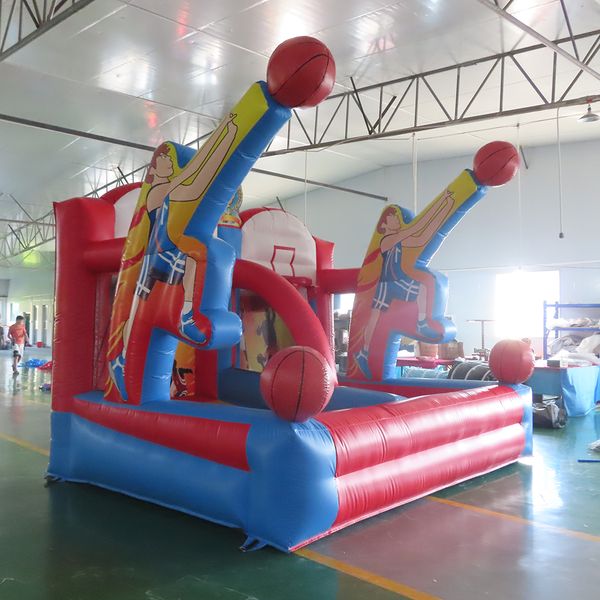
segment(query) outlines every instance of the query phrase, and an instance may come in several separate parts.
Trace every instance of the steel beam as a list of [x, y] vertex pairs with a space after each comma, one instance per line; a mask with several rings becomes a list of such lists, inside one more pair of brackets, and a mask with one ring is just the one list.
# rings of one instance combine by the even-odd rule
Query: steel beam
[[[266, 151], [262, 156], [273, 156], [299, 151], [322, 149], [342, 144], [410, 134], [454, 125], [472, 123], [500, 117], [521, 115], [566, 106], [586, 103], [588, 98], [596, 102], [599, 97], [594, 88], [586, 96], [574, 97], [571, 93], [574, 84], [596, 56], [600, 47], [600, 29], [556, 39], [552, 43], [553, 60], [551, 65], [552, 95], [544, 94], [536, 82], [535, 75], [525, 67], [527, 55], [547, 48], [546, 44], [540, 43], [425, 72], [353, 89], [332, 95], [320, 105], [320, 114], [324, 113], [328, 102], [332, 104], [329, 119], [320, 118], [317, 124], [315, 111], [308, 110], [297, 114], [302, 131], [316, 131], [313, 144], [302, 140], [302, 134], [298, 127], [288, 127], [284, 149]], [[562, 46], [593, 38], [592, 46], [580, 63], [582, 68], [564, 83], [565, 88], [557, 89], [557, 76], [558, 68], [554, 46], [564, 51]], [[539, 102], [530, 101], [518, 108], [506, 109], [506, 87], [505, 68], [509, 63], [515, 66], [525, 81], [537, 95]], [[484, 111], [477, 108], [476, 100], [482, 92], [498, 88], [498, 82], [491, 77], [499, 73], [498, 101], [495, 110]], [[455, 73], [455, 84], [452, 91], [443, 95], [435, 87], [435, 75]], [[441, 120], [427, 120], [419, 106], [428, 100], [423, 92], [429, 92], [429, 101], [435, 103], [444, 115]], [[377, 95], [380, 114], [368, 115], [364, 100], [366, 94]], [[354, 131], [349, 132], [350, 112], [353, 105], [361, 107], [359, 120], [354, 122]], [[396, 96], [396, 100], [383, 106], [382, 93]], [[373, 127], [371, 123], [379, 124], [389, 110], [389, 116], [382, 127]], [[405, 122], [400, 126], [398, 112], [403, 111]], [[489, 65], [482, 79], [481, 65]], [[409, 116], [411, 125], [405, 124]], [[363, 97], [360, 105], [357, 99]]]
[[[53, 240], [55, 236], [55, 227], [53, 211], [50, 211], [40, 218], [32, 220], [1, 218], [0, 223], [6, 223], [11, 232], [0, 239], [0, 260], [6, 260], [22, 253], [33, 249]], [[12, 227], [18, 223], [19, 227]]]
[[[549, 100], [541, 92], [530, 75], [517, 58], [544, 48], [543, 43], [531, 46], [380, 83], [333, 95], [323, 102], [335, 105], [330, 119], [318, 119], [317, 110], [294, 111], [294, 120], [290, 121], [284, 134], [286, 138], [285, 148], [278, 150], [268, 149], [262, 157], [272, 156], [305, 150], [320, 149], [340, 144], [403, 135], [461, 124], [477, 122], [499, 117], [526, 114], [549, 109], [597, 101], [597, 93], [575, 98], [568, 97], [573, 85], [583, 73], [582, 68], [571, 79], [563, 90], [555, 90], [557, 64], [555, 59], [552, 65], [553, 94]], [[366, 115], [362, 115], [365, 128], [364, 133], [349, 133], [351, 98], [356, 105], [363, 104], [356, 99], [362, 94], [375, 91], [380, 93], [390, 87], [403, 84], [405, 89], [393, 102], [379, 103], [379, 114], [375, 115], [375, 128]], [[540, 102], [509, 110], [504, 107], [504, 64], [507, 59], [518, 67], [524, 78], [540, 98]], [[92, 133], [6, 114], [0, 114], [0, 120], [12, 123], [147, 151], [154, 151], [152, 146], [131, 141]], [[488, 83], [492, 74], [500, 70], [500, 85], [498, 107], [496, 111], [475, 113], [472, 107], [478, 96]], [[422, 78], [427, 89], [433, 90], [432, 98], [442, 108], [445, 118], [439, 121], [425, 122], [419, 118], [418, 104], [424, 94], [417, 95], [418, 84]], [[555, 45], [569, 44], [576, 40], [594, 37], [594, 43], [581, 64], [586, 68], [595, 57], [600, 49], [600, 29], [556, 40]], [[430, 79], [436, 74], [456, 72], [456, 82], [451, 99], [443, 99], [435, 91]], [[473, 76], [468, 69], [487, 63], [490, 67], [475, 91], [461, 101], [461, 92], [467, 82], [472, 82]], [[412, 125], [399, 128], [393, 126], [399, 109], [413, 113]], [[332, 125], [336, 122], [343, 127], [343, 134], [335, 136], [331, 132]], [[192, 146], [208, 136], [209, 132], [187, 144]], [[292, 123], [299, 125], [294, 132]]]
[[[0, 17], [0, 62], [31, 42], [92, 2], [94, 0], [63, 0], [59, 2], [53, 1], [49, 4], [44, 0], [41, 10], [37, 0], [13, 0], [5, 20]], [[17, 32], [16, 39], [11, 41], [9, 37], [11, 30]]]
[[269, 152], [262, 155], [264, 157], [280, 155], [301, 151], [324, 149], [344, 144], [384, 138], [404, 136], [415, 133], [449, 127], [459, 124], [469, 124], [502, 117], [523, 115], [569, 106], [584, 105], [600, 101], [600, 94], [593, 94], [568, 100], [557, 101], [544, 104], [514, 109], [492, 112], [471, 116], [464, 116], [456, 120], [448, 121], [437, 121], [420, 125], [414, 125], [398, 129], [383, 131], [379, 133], [361, 135], [313, 144], [302, 145]]
[[[5, 260], [30, 250], [55, 239], [54, 211], [49, 211], [39, 218], [28, 220], [20, 219], [0, 218], [0, 223], [7, 223], [11, 233], [0, 238], [0, 260]], [[108, 183], [94, 189], [85, 196], [89, 197], [98, 197], [117, 186], [122, 185], [124, 181], [129, 183], [142, 180], [147, 165], [144, 165], [126, 174], [119, 167], [118, 177]], [[346, 193], [363, 196], [385, 202], [389, 199], [385, 196], [319, 181], [308, 179], [307, 184], [323, 187]], [[261, 169], [254, 168], [250, 170], [258, 174], [294, 181], [305, 182], [304, 178], [294, 176]], [[150, 152], [155, 148], [147, 147]], [[21, 225], [13, 228], [12, 225]]]
[[[567, 28], [572, 41], [573, 48], [575, 56], [579, 61], [580, 59], [578, 48], [573, 36], [573, 32], [569, 16], [568, 11], [565, 4], [565, 0], [560, 0], [561, 7]], [[505, 11], [507, 7], [504, 7]]]
[[[599, 73], [584, 63], [580, 61], [578, 57], [571, 54], [558, 45], [515, 17], [505, 9], [508, 7], [501, 8], [495, 3], [489, 0], [476, 0], [481, 4], [493, 12], [525, 33], [536, 39], [545, 46], [574, 64], [580, 69], [597, 79], [600, 80], [600, 73]], [[570, 30], [570, 23], [566, 12], [564, 12], [571, 35], [569, 39], [574, 46], [575, 44], [575, 38]]]
[[147, 145], [141, 144], [127, 140], [92, 133], [63, 126], [48, 123], [11, 115], [0, 113], [0, 120], [6, 122], [18, 125], [50, 131], [54, 132], [108, 143], [136, 149], [153, 151], [155, 148]]
[[[286, 140], [282, 150], [267, 149], [263, 157], [316, 149], [323, 149], [342, 144], [404, 135], [458, 125], [479, 122], [499, 117], [514, 116], [600, 101], [600, 93], [571, 98], [571, 89], [583, 72], [589, 72], [589, 65], [600, 51], [600, 29], [553, 40], [550, 45], [542, 43], [375, 84], [332, 95], [321, 105], [331, 104], [330, 117], [324, 119], [317, 110], [295, 111], [284, 133]], [[53, 216], [51, 211], [35, 221], [20, 223], [14, 233], [0, 238], [0, 258], [20, 254], [17, 236], [24, 240], [29, 250], [53, 238]], [[37, 128], [111, 144], [153, 152], [155, 147], [132, 141], [100, 135], [11, 115], [0, 114], [0, 120], [19, 125]], [[507, 61], [515, 65], [525, 80], [537, 94], [540, 102], [506, 110], [504, 101], [505, 81], [504, 72]], [[565, 89], [557, 89], [557, 56], [566, 52], [561, 46], [594, 37], [593, 43], [582, 61], [578, 61], [579, 71], [565, 83]], [[528, 63], [517, 58], [539, 50], [549, 47], [554, 53], [552, 65], [552, 94], [548, 99], [538, 87], [533, 76], [523, 65]], [[499, 72], [500, 78], [497, 110], [478, 112], [473, 108], [478, 95], [486, 88], [492, 75]], [[93, 190], [88, 196], [98, 196], [124, 181], [141, 181], [146, 165], [142, 165], [129, 173], [120, 172], [114, 180]], [[426, 91], [443, 113], [443, 120], [424, 121], [419, 106]], [[435, 74], [456, 73], [451, 97], [442, 95], [435, 87]], [[354, 105], [361, 109], [363, 131], [350, 132], [350, 110]], [[378, 108], [374, 115], [368, 116], [361, 96], [372, 92], [377, 92]], [[461, 92], [467, 83], [472, 91], [474, 75], [469, 70], [484, 64], [490, 65], [482, 78], [479, 67], [476, 90], [468, 93]], [[310, 180], [309, 183], [350, 193], [368, 195], [358, 190]], [[254, 170], [259, 173], [303, 182], [305, 178], [259, 169]], [[400, 110], [410, 115], [410, 125], [402, 127], [394, 126]], [[212, 133], [208, 132], [187, 145], [194, 146]]]
[[343, 192], [362, 196], [379, 200], [385, 202], [389, 201], [387, 196], [370, 193], [346, 187], [294, 176], [256, 168], [252, 168], [251, 171], [255, 173], [269, 176], [308, 184]]
[[[37, 221], [26, 220], [20, 219], [0, 218], [0, 223], [18, 224], [29, 225], [33, 225], [37, 223]], [[55, 223], [47, 223], [46, 226], [55, 227]]]

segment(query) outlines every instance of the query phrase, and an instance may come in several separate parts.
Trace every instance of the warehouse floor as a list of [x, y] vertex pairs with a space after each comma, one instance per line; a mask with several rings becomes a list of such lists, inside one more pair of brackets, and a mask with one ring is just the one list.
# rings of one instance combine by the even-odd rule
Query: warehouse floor
[[577, 463], [578, 458], [593, 458], [586, 446], [600, 437], [600, 411], [570, 421], [563, 431], [536, 431], [533, 458], [353, 526], [289, 556], [270, 549], [244, 554], [237, 549], [244, 540], [243, 533], [89, 486], [62, 483], [43, 487], [49, 444], [50, 395], [38, 389], [51, 375], [27, 368], [15, 379], [10, 372], [10, 355], [0, 353], [0, 599], [5, 600], [58, 600], [108, 598], [112, 600], [271, 599], [385, 599], [394, 598], [464, 600], [528, 598], [548, 600], [569, 598], [597, 599], [600, 568], [600, 463]]

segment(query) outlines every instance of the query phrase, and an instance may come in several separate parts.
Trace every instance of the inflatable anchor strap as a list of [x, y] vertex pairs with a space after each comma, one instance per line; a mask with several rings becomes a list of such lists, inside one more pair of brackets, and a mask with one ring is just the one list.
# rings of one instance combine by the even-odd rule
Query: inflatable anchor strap
[[248, 536], [243, 544], [239, 549], [243, 552], [251, 552], [259, 550], [266, 546], [266, 542], [253, 537]]

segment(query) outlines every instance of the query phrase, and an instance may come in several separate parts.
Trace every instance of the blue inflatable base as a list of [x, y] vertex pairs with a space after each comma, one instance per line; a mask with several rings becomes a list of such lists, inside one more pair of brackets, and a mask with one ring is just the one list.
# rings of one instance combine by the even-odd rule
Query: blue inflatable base
[[[82, 411], [83, 402], [100, 408], [99, 414], [113, 414], [119, 422], [140, 422], [140, 412], [152, 415], [152, 434], [159, 439], [173, 415], [216, 421], [217, 430], [224, 421], [248, 425], [245, 441], [245, 458], [235, 467], [204, 458], [114, 430], [75, 413], [53, 411], [51, 419], [52, 433], [48, 476], [61, 480], [91, 484], [170, 508], [223, 525], [241, 529], [255, 548], [267, 544], [286, 552], [297, 548], [331, 531], [339, 512], [339, 502], [336, 478], [337, 455], [332, 435], [325, 425], [312, 419], [304, 423], [292, 423], [279, 419], [271, 411], [224, 404], [200, 403], [178, 401], [150, 402], [138, 406], [122, 405], [104, 401], [99, 391], [77, 396], [76, 410]], [[523, 455], [531, 454], [532, 423], [530, 387], [511, 386], [517, 391], [525, 407], [522, 423], [525, 429], [526, 445]], [[396, 397], [392, 394], [349, 388], [338, 398], [363, 402], [370, 396], [371, 404], [380, 404]]]
[[[232, 406], [169, 402], [163, 416], [174, 413], [200, 417], [245, 422], [250, 425], [246, 445], [249, 470], [234, 468], [121, 433], [71, 413], [54, 411], [51, 418], [52, 436], [48, 476], [61, 480], [91, 484], [205, 519], [219, 524], [242, 529], [250, 539], [287, 551], [329, 529], [338, 514], [338, 499], [334, 476], [336, 461], [335, 449], [329, 431], [318, 422], [290, 423], [280, 420], [269, 411], [250, 410]], [[86, 401], [107, 405], [94, 394], [85, 394]], [[143, 407], [123, 406], [124, 419], [131, 410], [148, 410]], [[161, 413], [152, 409], [157, 418], [156, 430], [160, 430]]]

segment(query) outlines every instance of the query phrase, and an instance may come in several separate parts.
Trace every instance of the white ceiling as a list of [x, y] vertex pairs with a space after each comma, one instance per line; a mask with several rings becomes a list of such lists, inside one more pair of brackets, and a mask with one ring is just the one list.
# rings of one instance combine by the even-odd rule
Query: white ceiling
[[[305, 34], [320, 37], [330, 48], [337, 62], [336, 92], [349, 89], [351, 75], [359, 87], [536, 43], [532, 39], [474, 0], [180, 0], [97, 0], [0, 63], [0, 113], [8, 114], [156, 147], [165, 138], [185, 143], [209, 131], [252, 81], [264, 78], [268, 57], [276, 45], [288, 37]], [[23, 218], [23, 214], [7, 195], [12, 193], [35, 218], [48, 211], [52, 202], [83, 194], [115, 178], [117, 166], [125, 173], [144, 164], [150, 156], [146, 151], [0, 122], [0, 184], [2, 217]], [[517, 122], [523, 146], [554, 142], [556, 111], [419, 133], [418, 160], [472, 153], [482, 142], [497, 138], [517, 141]], [[308, 153], [307, 177], [332, 183], [382, 166], [411, 161], [411, 139], [374, 140]], [[568, 35], [558, 0], [514, 0], [510, 12], [551, 40]], [[244, 186], [247, 207], [299, 194], [304, 184], [251, 173]], [[600, 28], [600, 5], [597, 0], [567, 1], [574, 33]], [[562, 140], [600, 138], [600, 127], [578, 125], [575, 117], [583, 112], [582, 106], [561, 110]], [[305, 175], [304, 153], [260, 159], [257, 167], [301, 177]], [[544, 50], [526, 61], [537, 85], [546, 92], [551, 84], [551, 52]], [[515, 68], [506, 70], [507, 104], [521, 102], [534, 91]], [[443, 102], [452, 98], [455, 80], [442, 74], [431, 81]], [[577, 82], [577, 95], [598, 94], [599, 82], [586, 74]], [[441, 114], [434, 98], [421, 98], [420, 114], [435, 121]], [[576, 66], [559, 58], [559, 81], [565, 81], [576, 72]], [[476, 102], [492, 106], [498, 96], [493, 85]], [[367, 92], [362, 98], [367, 111], [376, 109], [379, 97]], [[350, 122], [351, 131], [364, 128], [358, 111]], [[600, 69], [600, 54], [590, 66]], [[475, 89], [480, 81], [473, 78], [470, 91]], [[0, 223], [0, 236], [6, 227]]]

